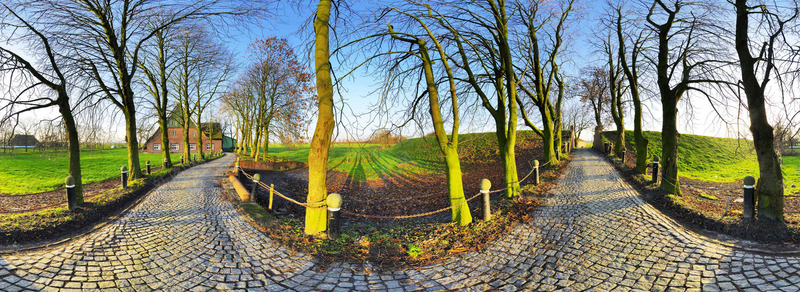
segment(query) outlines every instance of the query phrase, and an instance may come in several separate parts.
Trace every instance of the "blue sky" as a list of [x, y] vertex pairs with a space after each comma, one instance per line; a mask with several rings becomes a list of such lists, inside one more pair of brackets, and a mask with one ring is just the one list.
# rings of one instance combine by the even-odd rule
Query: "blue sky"
[[[248, 29], [239, 31], [232, 37], [225, 41], [236, 56], [244, 56], [237, 61], [247, 63], [246, 47], [255, 38], [264, 38], [273, 37], [286, 38], [295, 49], [297, 55], [304, 61], [309, 61], [304, 50], [310, 29], [303, 30], [302, 26], [314, 12], [313, 1], [308, 1], [307, 6], [301, 9], [281, 5], [274, 15], [257, 24], [250, 25]], [[362, 138], [367, 136], [375, 129], [385, 126], [385, 124], [367, 124], [367, 118], [357, 116], [369, 111], [371, 105], [377, 101], [376, 97], [370, 96], [370, 92], [375, 89], [376, 81], [369, 72], [356, 72], [353, 77], [342, 80], [343, 96], [342, 97], [347, 105], [345, 113], [347, 127], [340, 127], [337, 138], [343, 140], [349, 135]], [[592, 63], [601, 64], [602, 61], [589, 41], [594, 32], [599, 26], [597, 20], [604, 11], [604, 1], [586, 1], [578, 10], [581, 14], [581, 20], [576, 24], [573, 32], [575, 40], [570, 46], [566, 56], [572, 60], [563, 69], [575, 76], [580, 68]], [[685, 133], [733, 137], [720, 122], [716, 119], [707, 103], [701, 101], [692, 105], [695, 113], [692, 117], [680, 112], [679, 132]], [[463, 121], [462, 132], [475, 131], [493, 131], [493, 122], [484, 114], [471, 121]], [[657, 99], [653, 98], [646, 105], [652, 115], [644, 121], [645, 130], [660, 130], [660, 106]], [[121, 141], [125, 135], [123, 129], [119, 124], [113, 132], [117, 140]], [[405, 136], [419, 134], [416, 129], [411, 127], [402, 131]], [[44, 111], [35, 117], [55, 115], [54, 111]], [[632, 119], [626, 118], [627, 129], [632, 128]], [[606, 129], [611, 129], [614, 125], [607, 125]], [[312, 123], [309, 131], [314, 131]], [[521, 131], [527, 127], [520, 126]], [[589, 136], [584, 134], [584, 139]]]

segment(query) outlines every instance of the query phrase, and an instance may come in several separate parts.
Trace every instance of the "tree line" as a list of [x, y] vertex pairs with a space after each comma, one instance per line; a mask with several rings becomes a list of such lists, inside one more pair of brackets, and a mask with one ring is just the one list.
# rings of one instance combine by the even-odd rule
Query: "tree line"
[[[0, 73], [4, 79], [3, 86], [6, 92], [2, 99], [3, 121], [18, 119], [21, 114], [52, 107], [58, 111], [68, 145], [69, 173], [75, 180], [78, 202], [82, 203], [82, 186], [80, 162], [79, 128], [84, 127], [91, 131], [93, 123], [78, 125], [75, 114], [89, 112], [90, 119], [100, 119], [91, 112], [108, 105], [124, 120], [130, 180], [142, 177], [139, 158], [140, 140], [137, 129], [142, 105], [151, 106], [156, 111], [162, 135], [163, 155], [171, 167], [172, 162], [165, 142], [167, 119], [171, 106], [175, 103], [184, 131], [193, 123], [200, 132], [204, 114], [210, 104], [222, 95], [232, 71], [232, 56], [214, 36], [227, 26], [241, 24], [264, 17], [267, 5], [259, 1], [239, 2], [204, 0], [169, 2], [146, 0], [98, 1], [93, 0], [63, 1], [20, 0], [4, 2], [0, 8], [0, 30], [5, 41], [0, 46]], [[184, 150], [190, 148], [185, 140]]]
[[[609, 114], [618, 132], [613, 151], [619, 155], [625, 150], [624, 126], [626, 112], [633, 111], [636, 170], [646, 172], [648, 143], [643, 134], [644, 99], [660, 100], [662, 141], [661, 172], [663, 178], [660, 187], [668, 193], [679, 194], [678, 166], [678, 105], [686, 98], [707, 100], [723, 121], [725, 110], [745, 111], [758, 160], [760, 176], [757, 185], [759, 218], [783, 222], [783, 178], [775, 147], [775, 137], [766, 106], [770, 100], [788, 107], [798, 100], [788, 93], [797, 70], [797, 51], [792, 49], [791, 40], [797, 37], [797, 2], [772, 3], [741, 0], [731, 1], [613, 1], [592, 7], [606, 10], [596, 30], [596, 54], [606, 61], [582, 70], [579, 79], [569, 75], [563, 69], [571, 60], [569, 46], [575, 45], [574, 35], [579, 33], [578, 3], [574, 0], [540, 1], [469, 0], [465, 1], [399, 1], [371, 6], [370, 13], [359, 15], [344, 13], [348, 5], [342, 1], [320, 0], [315, 21], [315, 53], [319, 115], [309, 157], [310, 169], [308, 203], [321, 202], [325, 199], [325, 167], [334, 123], [332, 114], [333, 86], [328, 27], [336, 27], [345, 31], [341, 24], [348, 23], [356, 28], [338, 35], [350, 35], [348, 40], [337, 39], [333, 57], [348, 59], [355, 68], [364, 68], [379, 75], [383, 85], [381, 100], [401, 100], [407, 109], [402, 125], [423, 120], [431, 127], [445, 162], [453, 222], [468, 224], [472, 220], [464, 201], [463, 184], [458, 156], [459, 126], [464, 103], [483, 109], [493, 120], [505, 177], [506, 196], [519, 196], [519, 181], [514, 152], [518, 119], [541, 137], [544, 145], [544, 164], [559, 164], [561, 135], [565, 122], [564, 100], [576, 95], [594, 110], [595, 131], [601, 131]], [[306, 219], [306, 234], [314, 234], [325, 230], [324, 211], [309, 210]], [[348, 63], [338, 62], [343, 72], [354, 72]], [[777, 98], [766, 94], [769, 88], [778, 89]], [[797, 113], [787, 112], [789, 121], [797, 119]], [[333, 21], [331, 25], [331, 6], [336, 7]]]

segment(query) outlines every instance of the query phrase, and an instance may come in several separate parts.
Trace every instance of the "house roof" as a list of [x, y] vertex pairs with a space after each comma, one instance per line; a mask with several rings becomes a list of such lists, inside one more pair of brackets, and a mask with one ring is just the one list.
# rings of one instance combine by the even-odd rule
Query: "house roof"
[[24, 146], [32, 146], [38, 144], [39, 142], [35, 137], [34, 135], [20, 135], [18, 134], [16, 135], [10, 139], [9, 144], [13, 145]]
[[[222, 129], [220, 123], [201, 123], [201, 130], [205, 135], [210, 137], [210, 139], [215, 140], [222, 139]], [[168, 121], [167, 128], [182, 128], [182, 122], [180, 117], [180, 113], [177, 107], [171, 111], [169, 116], [167, 117]], [[189, 128], [195, 128], [196, 125], [190, 118], [189, 123]], [[211, 135], [208, 134], [211, 133]]]

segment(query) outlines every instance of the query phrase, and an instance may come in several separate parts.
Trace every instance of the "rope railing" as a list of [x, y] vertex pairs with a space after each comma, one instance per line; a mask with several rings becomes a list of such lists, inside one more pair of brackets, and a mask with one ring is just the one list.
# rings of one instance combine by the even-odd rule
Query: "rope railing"
[[[440, 213], [463, 205], [473, 200], [484, 193], [479, 193], [455, 205], [453, 205], [428, 212], [410, 215], [401, 215], [395, 216], [377, 215], [363, 214], [352, 212], [345, 210], [341, 210], [341, 213], [352, 216], [373, 219], [408, 219], [428, 216]], [[312, 204], [300, 202], [282, 194], [273, 187], [263, 182], [259, 181], [258, 184], [268, 190], [291, 203], [298, 205], [305, 208], [316, 209], [326, 208], [325, 202], [320, 202]], [[552, 161], [551, 161], [539, 166], [533, 166], [527, 175], [523, 179], [513, 184], [520, 184], [526, 181], [538, 168], [550, 165]], [[239, 171], [248, 179], [253, 181], [253, 175], [251, 175], [246, 172], [240, 166]], [[490, 191], [487, 193], [492, 194], [502, 192], [508, 190], [510, 186], [504, 188]], [[425, 196], [426, 197], [433, 196], [433, 195]]]

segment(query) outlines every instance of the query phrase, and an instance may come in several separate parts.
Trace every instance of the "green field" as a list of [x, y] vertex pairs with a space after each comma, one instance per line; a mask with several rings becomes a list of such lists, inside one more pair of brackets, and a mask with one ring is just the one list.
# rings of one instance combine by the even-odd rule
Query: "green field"
[[[680, 176], [707, 181], [720, 182], [731, 182], [739, 180], [748, 175], [759, 176], [759, 171], [756, 156], [753, 150], [752, 141], [748, 140], [723, 138], [681, 134], [679, 139], [678, 156], [678, 163]], [[783, 161], [784, 182], [789, 194], [800, 192], [800, 156], [784, 156]], [[654, 155], [661, 155], [661, 132], [644, 131], [645, 138], [649, 140], [648, 158], [649, 162]], [[626, 131], [626, 144], [632, 145], [628, 149], [633, 149], [633, 131]], [[793, 183], [796, 187], [790, 187]]]
[[[0, 153], [0, 194], [19, 194], [43, 192], [53, 190], [63, 186], [65, 179], [68, 175], [68, 162], [66, 150], [41, 152], [33, 151], [26, 152], [18, 150], [11, 153]], [[127, 149], [121, 148], [117, 149], [87, 150], [81, 151], [81, 164], [83, 184], [100, 181], [120, 176], [120, 168], [127, 165]], [[161, 154], [147, 154], [139, 153], [140, 161], [143, 171], [147, 160], [151, 160], [151, 165], [156, 166], [160, 165]]]
[[[335, 170], [348, 173], [355, 179], [359, 181], [379, 178], [386, 175], [392, 176], [407, 173], [419, 174], [443, 171], [444, 158], [439, 149], [434, 137], [408, 139], [383, 150], [379, 144], [332, 144], [330, 152], [329, 167]], [[463, 162], [470, 162], [474, 159], [495, 159], [499, 153], [495, 137], [493, 133], [460, 134], [459, 152]], [[269, 155], [283, 157], [293, 161], [308, 162], [309, 144], [302, 145], [295, 149], [291, 149], [283, 145], [274, 144], [269, 147]], [[532, 131], [518, 131], [518, 145], [538, 139]]]

